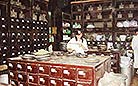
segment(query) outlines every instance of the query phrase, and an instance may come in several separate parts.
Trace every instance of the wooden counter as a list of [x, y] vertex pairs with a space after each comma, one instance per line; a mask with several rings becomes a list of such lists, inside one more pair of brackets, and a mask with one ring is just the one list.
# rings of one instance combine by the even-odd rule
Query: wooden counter
[[120, 73], [121, 69], [120, 71], [121, 68], [120, 67], [120, 57], [122, 53], [121, 51], [113, 51], [109, 50], [105, 51], [101, 51], [94, 49], [96, 50], [93, 49], [91, 49], [86, 53], [90, 54], [103, 55], [111, 56], [111, 67], [112, 71], [116, 73]]
[[[23, 59], [19, 57], [13, 58], [9, 58], [8, 61], [9, 73], [10, 83], [14, 86], [97, 86], [97, 82], [103, 75], [105, 71], [110, 71], [110, 56], [94, 56], [90, 55], [86, 58], [79, 58], [75, 56], [68, 56], [70, 57], [64, 56], [51, 56], [51, 59], [48, 61], [27, 60], [23, 60]], [[95, 61], [92, 59], [96, 59], [98, 61], [96, 62], [88, 62], [91, 61]]]

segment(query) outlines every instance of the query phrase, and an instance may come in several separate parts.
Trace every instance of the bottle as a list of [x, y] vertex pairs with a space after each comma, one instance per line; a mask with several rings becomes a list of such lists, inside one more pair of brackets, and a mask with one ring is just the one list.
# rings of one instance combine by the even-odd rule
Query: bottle
[[97, 17], [98, 19], [102, 19], [102, 14], [100, 12]]
[[88, 11], [93, 11], [93, 8], [91, 4], [88, 9]]
[[122, 8], [124, 8], [124, 4], [122, 2], [119, 6], [120, 10]]
[[122, 13], [120, 11], [119, 14], [117, 16], [118, 18], [122, 18]]
[[134, 5], [132, 1], [129, 5], [129, 8], [134, 8]]
[[48, 51], [52, 53], [53, 51], [53, 47], [51, 43], [48, 48]]
[[86, 20], [89, 20], [90, 19], [90, 15], [89, 12], [86, 16]]
[[99, 6], [98, 5], [97, 10], [102, 10], [102, 5], [100, 3]]
[[130, 11], [129, 10], [128, 17], [129, 18], [133, 18], [133, 13]]

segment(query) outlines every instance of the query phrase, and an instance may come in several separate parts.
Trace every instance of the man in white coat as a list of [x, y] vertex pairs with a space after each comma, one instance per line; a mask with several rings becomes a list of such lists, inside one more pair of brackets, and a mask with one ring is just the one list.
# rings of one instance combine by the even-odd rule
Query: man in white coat
[[136, 29], [135, 30], [135, 34], [132, 40], [132, 48], [134, 52], [134, 67], [136, 70], [137, 75], [138, 73], [138, 28]]

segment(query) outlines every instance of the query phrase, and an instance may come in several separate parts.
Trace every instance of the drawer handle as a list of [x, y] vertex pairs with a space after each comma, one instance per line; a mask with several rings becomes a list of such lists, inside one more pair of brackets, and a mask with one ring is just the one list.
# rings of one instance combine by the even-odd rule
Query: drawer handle
[[81, 75], [85, 76], [87, 74], [83, 71], [79, 71], [78, 74]]
[[9, 67], [13, 67], [12, 63], [9, 63]]
[[24, 22], [24, 20], [21, 21]]
[[111, 65], [115, 64], [113, 63], [115, 62], [111, 61]]
[[23, 84], [20, 84], [20, 86], [23, 86]]
[[31, 81], [35, 81], [34, 80], [33, 76], [29, 76], [29, 78]]
[[114, 55], [110, 55], [110, 57], [114, 57]]
[[23, 79], [23, 77], [20, 73], [18, 76], [18, 78]]
[[11, 71], [10, 73], [10, 76], [13, 77], [14, 77], [14, 75]]
[[31, 66], [27, 66], [27, 70], [28, 68], [31, 72], [32, 71], [32, 67]]
[[69, 75], [70, 73], [68, 70], [64, 70], [63, 73]]
[[22, 69], [22, 66], [19, 64], [17, 64], [17, 68]]
[[1, 20], [5, 20], [3, 17]]
[[84, 86], [82, 84], [78, 84], [77, 86]]
[[11, 81], [11, 83], [13, 86], [17, 86], [16, 85], [14, 81]]
[[39, 67], [39, 70], [44, 72], [44, 68], [43, 67]]
[[52, 84], [56, 85], [56, 81], [54, 80], [50, 80], [51, 84]]
[[55, 72], [56, 73], [57, 72], [56, 69], [52, 68], [51, 67], [51, 72]]
[[70, 84], [68, 82], [64, 82], [64, 86], [70, 86]]
[[43, 84], [45, 82], [44, 78], [40, 78], [40, 80]]

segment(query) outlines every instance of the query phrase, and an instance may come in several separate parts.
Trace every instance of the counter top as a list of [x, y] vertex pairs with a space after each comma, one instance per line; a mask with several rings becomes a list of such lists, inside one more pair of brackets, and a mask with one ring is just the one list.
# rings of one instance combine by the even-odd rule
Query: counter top
[[86, 66], [95, 67], [100, 64], [104, 62], [106, 60], [110, 58], [110, 56], [89, 56], [86, 58], [79, 58], [75, 56], [67, 57], [68, 56], [63, 56], [57, 59], [53, 59], [49, 61], [46, 61], [50, 63], [61, 64], [69, 64], [73, 65]]
[[45, 63], [60, 64], [74, 65], [78, 66], [82, 66], [95, 67], [99, 65], [105, 61], [111, 58], [109, 57], [111, 56], [106, 56], [92, 55], [88, 55], [88, 57], [86, 58], [81, 58], [74, 56], [64, 56], [66, 55], [60, 56], [52, 55], [49, 57], [44, 57], [49, 59], [46, 61], [45, 60], [39, 61], [37, 59], [31, 60], [25, 60], [20, 57], [9, 58], [9, 60], [14, 60], [25, 61], [38, 62]]

